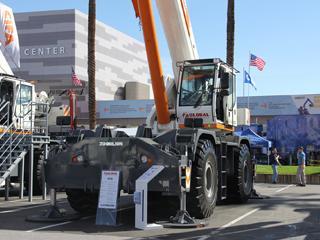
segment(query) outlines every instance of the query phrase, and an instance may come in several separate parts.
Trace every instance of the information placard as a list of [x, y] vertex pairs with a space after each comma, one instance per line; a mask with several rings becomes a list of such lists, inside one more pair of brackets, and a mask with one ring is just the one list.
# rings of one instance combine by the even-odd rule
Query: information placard
[[149, 229], [153, 229], [162, 228], [162, 226], [161, 225], [153, 224], [148, 224], [147, 218], [148, 216], [148, 203], [147, 199], [148, 193], [148, 183], [160, 173], [164, 168], [164, 166], [160, 165], [154, 165], [151, 167], [143, 174], [136, 180], [136, 190], [134, 194], [135, 212], [135, 226], [136, 228], [145, 230]]
[[140, 182], [148, 182], [150, 181], [164, 169], [164, 166], [160, 165], [154, 165], [150, 167], [144, 174], [139, 177], [137, 181]]
[[102, 171], [101, 180], [98, 209], [99, 208], [104, 209], [116, 209], [117, 207], [117, 203], [119, 187], [119, 171]]

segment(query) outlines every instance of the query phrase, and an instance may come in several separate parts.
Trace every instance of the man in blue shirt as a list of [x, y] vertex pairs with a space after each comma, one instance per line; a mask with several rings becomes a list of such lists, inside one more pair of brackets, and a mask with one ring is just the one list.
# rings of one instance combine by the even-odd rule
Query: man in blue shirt
[[306, 156], [304, 152], [303, 153], [303, 148], [302, 146], [298, 148], [297, 157], [298, 161], [297, 178], [297, 186], [306, 186], [305, 174], [305, 170]]

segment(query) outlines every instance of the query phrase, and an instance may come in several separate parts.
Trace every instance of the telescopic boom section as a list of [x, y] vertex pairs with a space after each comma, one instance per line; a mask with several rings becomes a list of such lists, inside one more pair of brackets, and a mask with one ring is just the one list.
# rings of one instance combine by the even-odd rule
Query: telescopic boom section
[[187, 7], [186, 0], [156, 0], [157, 7], [165, 34], [169, 49], [173, 65], [173, 70], [176, 83], [178, 82], [178, 75], [179, 71], [177, 67], [176, 68], [176, 63], [186, 60], [192, 60], [199, 59], [199, 57], [193, 32], [191, 23]]
[[156, 33], [155, 23], [152, 8], [152, 4], [151, 0], [132, 0], [136, 14], [136, 16], [140, 18], [142, 26], [146, 48], [147, 55], [149, 66], [154, 97], [157, 115], [158, 123], [162, 125], [170, 124], [170, 115], [168, 107], [168, 99], [166, 94], [165, 87], [163, 79], [163, 74], [160, 57]]

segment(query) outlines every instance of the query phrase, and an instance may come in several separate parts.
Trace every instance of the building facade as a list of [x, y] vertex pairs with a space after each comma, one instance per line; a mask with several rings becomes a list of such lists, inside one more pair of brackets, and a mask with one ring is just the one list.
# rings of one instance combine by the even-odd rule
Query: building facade
[[[266, 96], [253, 96], [249, 98], [249, 106], [251, 117], [251, 122], [256, 123], [265, 124], [269, 120], [276, 116], [281, 116], [304, 115], [313, 115], [320, 114], [320, 94], [306, 94], [304, 95], [288, 95]], [[248, 105], [248, 97], [238, 97], [237, 102], [239, 108], [246, 108]]]
[[[251, 123], [257, 123], [265, 125], [267, 121], [277, 116], [313, 115], [320, 115], [320, 94], [309, 94], [307, 95], [292, 95], [270, 96], [258, 96], [250, 97], [249, 102], [251, 118]], [[150, 112], [154, 104], [153, 100], [135, 100], [131, 101], [99, 101], [97, 104], [97, 108], [100, 113], [101, 118], [110, 120], [114, 118], [117, 122], [120, 119], [128, 119], [133, 118], [145, 120]], [[248, 100], [247, 97], [237, 97], [237, 108], [247, 108], [248, 104]]]
[[[71, 88], [81, 90], [83, 87], [74, 87], [72, 80], [72, 67], [84, 86], [84, 94], [78, 97], [81, 115], [86, 114], [87, 110], [87, 83], [88, 79], [87, 72], [87, 32], [88, 16], [80, 11], [72, 9], [73, 10], [66, 10], [16, 13], [15, 16], [20, 42], [21, 56], [21, 65], [20, 69], [13, 69], [16, 75], [26, 80], [33, 81], [36, 86], [36, 90], [40, 91], [44, 90], [54, 95], [56, 99], [56, 104], [67, 103], [67, 96], [58, 97], [63, 90]], [[143, 43], [101, 22], [97, 21], [96, 28], [96, 100], [112, 100], [121, 98], [123, 92], [123, 88], [126, 82], [136, 82], [148, 84], [149, 75], [145, 47]]]

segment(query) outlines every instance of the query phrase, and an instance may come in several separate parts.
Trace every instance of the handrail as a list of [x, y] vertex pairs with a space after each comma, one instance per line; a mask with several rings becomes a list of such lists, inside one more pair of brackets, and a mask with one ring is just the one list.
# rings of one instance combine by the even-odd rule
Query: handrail
[[9, 132], [9, 128], [13, 127], [14, 123], [12, 123], [8, 126], [6, 127], [8, 128], [4, 129], [4, 131], [0, 136], [0, 141], [2, 137]]
[[[0, 167], [4, 167], [2, 166], [6, 163], [9, 165], [13, 164], [12, 163], [12, 155], [13, 151], [17, 149], [20, 145], [21, 141], [27, 136], [24, 134], [24, 131], [20, 132], [13, 138], [13, 131], [14, 133], [13, 122], [7, 130], [7, 132], [11, 133], [7, 139], [3, 142], [1, 147], [0, 148], [1, 151], [5, 146], [7, 148], [5, 148], [0, 156], [1, 162], [0, 163]], [[9, 157], [10, 161], [8, 164], [7, 161]], [[17, 138], [19, 140], [16, 142]], [[1, 158], [5, 157], [2, 160]], [[1, 140], [2, 138], [2, 137], [0, 138]]]
[[[2, 126], [2, 131], [3, 131], [0, 135], [1, 146], [0, 147], [0, 178], [7, 175], [6, 171], [10, 170], [10, 166], [15, 162], [12, 159], [14, 150], [21, 148], [20, 149], [22, 153], [23, 151], [21, 143], [23, 143], [26, 138], [31, 136], [31, 145], [32, 143], [33, 135], [37, 133], [45, 133], [45, 136], [48, 136], [48, 103], [41, 103], [31, 102], [24, 104], [20, 104], [20, 113], [16, 114], [14, 113], [15, 117], [19, 118], [18, 125], [15, 125], [14, 121], [10, 122], [10, 116], [11, 118], [10, 109], [10, 102], [7, 102], [3, 104], [0, 103], [0, 112], [4, 112], [4, 110], [8, 110], [6, 111], [3, 116], [0, 116], [0, 122]], [[44, 113], [45, 119], [35, 119], [36, 113], [37, 109], [43, 115]], [[36, 126], [35, 127], [35, 122], [41, 124]], [[26, 113], [24, 110], [27, 108]], [[30, 119], [28, 116], [31, 115]], [[38, 106], [42, 106], [42, 108]]]
[[[23, 135], [22, 139], [21, 137], [20, 139], [17, 144], [16, 144], [13, 146], [12, 146], [14, 142], [18, 139], [21, 134], [18, 134], [14, 139], [12, 142], [12, 135], [10, 136], [11, 140], [11, 145], [7, 147], [5, 151], [9, 150], [10, 150], [11, 153], [19, 146], [20, 142], [24, 139], [26, 135]], [[0, 166], [3, 165], [10, 156], [10, 154], [8, 154], [1, 163]], [[0, 156], [1, 159], [3, 157], [4, 153], [7, 153], [5, 152]], [[12, 162], [9, 163], [12, 164]]]
[[2, 112], [2, 110], [6, 107], [8, 107], [6, 106], [10, 104], [10, 102], [8, 100], [7, 102], [3, 104], [4, 105], [0, 108], [0, 112]]
[[3, 116], [0, 120], [0, 122], [6, 117], [8, 116], [4, 115]]

